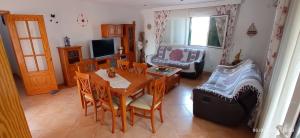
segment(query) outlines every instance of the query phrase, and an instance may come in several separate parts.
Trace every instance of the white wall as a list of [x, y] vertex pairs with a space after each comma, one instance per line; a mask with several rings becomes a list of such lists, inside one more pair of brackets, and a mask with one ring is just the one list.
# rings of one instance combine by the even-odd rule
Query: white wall
[[[258, 65], [263, 72], [266, 60], [266, 56], [269, 44], [275, 13], [275, 7], [271, 4], [273, 4], [271, 0], [246, 0], [241, 4], [239, 16], [236, 27], [234, 39], [234, 48], [230, 57], [231, 60], [233, 60], [236, 53], [238, 53], [241, 48], [242, 50], [242, 54], [241, 58], [249, 58], [254, 60]], [[250, 37], [246, 34], [247, 30], [251, 24], [251, 23], [255, 23], [258, 33], [256, 36]]]
[[[272, 28], [274, 17], [275, 11], [275, 7], [272, 6], [273, 2], [270, 0], [244, 0], [241, 5], [237, 23], [234, 34], [234, 41], [233, 39], [234, 47], [231, 53], [230, 57], [231, 61], [235, 58], [234, 57], [239, 50], [242, 49], [242, 58], [244, 59], [248, 58], [252, 59], [257, 63], [261, 70], [264, 70], [265, 59]], [[146, 55], [150, 54], [154, 54], [156, 49], [155, 50], [154, 19], [154, 14], [152, 10], [144, 10], [143, 12], [145, 33], [145, 37], [148, 42], [147, 46], [145, 50]], [[222, 49], [208, 48], [206, 56], [206, 61], [204, 69], [206, 71], [212, 72], [219, 63], [222, 55]], [[246, 34], [247, 30], [251, 23], [255, 23], [258, 30], [258, 34], [254, 37], [250, 37]], [[152, 30], [147, 30], [147, 24], [152, 24]], [[198, 11], [203, 11], [202, 8], [198, 8]], [[164, 8], [158, 8], [162, 10]]]
[[18, 64], [17, 63], [16, 57], [13, 50], [13, 45], [12, 47], [11, 41], [8, 30], [7, 26], [2, 22], [2, 19], [0, 22], [0, 34], [2, 38], [4, 47], [6, 51], [7, 56], [9, 57], [8, 60], [9, 60], [11, 69], [14, 74], [19, 76], [20, 78], [20, 73]]
[[[56, 47], [63, 46], [63, 37], [67, 35], [71, 38], [71, 44], [76, 45], [83, 45], [83, 58], [89, 58], [89, 54], [88, 41], [93, 39], [97, 39], [101, 38], [99, 28], [100, 24], [109, 23], [132, 23], [135, 19], [137, 26], [137, 34], [142, 28], [140, 10], [134, 7], [128, 7], [111, 5], [103, 4], [95, 2], [89, 2], [82, 0], [17, 0], [1, 0], [0, 9], [3, 10], [8, 10], [14, 14], [33, 14], [44, 15], [45, 22], [54, 66], [57, 80], [59, 84], [63, 82], [63, 78], [58, 52]], [[76, 19], [82, 13], [87, 16], [89, 22], [86, 27], [81, 27], [77, 24]], [[50, 20], [50, 13], [55, 13], [58, 19], [59, 24], [52, 23], [48, 20]]]

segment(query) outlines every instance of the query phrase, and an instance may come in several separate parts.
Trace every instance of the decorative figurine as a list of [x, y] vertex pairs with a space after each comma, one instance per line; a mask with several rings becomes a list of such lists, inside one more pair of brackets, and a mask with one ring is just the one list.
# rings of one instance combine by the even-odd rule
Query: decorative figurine
[[64, 40], [65, 47], [70, 47], [70, 39], [67, 35], [66, 37], [65, 35]]
[[241, 61], [240, 57], [241, 55], [242, 50], [240, 49], [239, 53], [235, 56], [235, 59], [232, 63], [232, 65], [235, 65], [240, 63]]

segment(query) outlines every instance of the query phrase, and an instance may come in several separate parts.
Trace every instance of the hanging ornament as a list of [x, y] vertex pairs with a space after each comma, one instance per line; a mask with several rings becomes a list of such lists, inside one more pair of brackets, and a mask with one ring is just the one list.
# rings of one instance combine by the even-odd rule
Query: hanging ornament
[[86, 17], [81, 13], [77, 18], [77, 23], [82, 27], [84, 27], [88, 25], [88, 21], [87, 17]]
[[248, 36], [255, 36], [257, 34], [257, 30], [254, 23], [252, 23], [249, 27], [247, 32]]

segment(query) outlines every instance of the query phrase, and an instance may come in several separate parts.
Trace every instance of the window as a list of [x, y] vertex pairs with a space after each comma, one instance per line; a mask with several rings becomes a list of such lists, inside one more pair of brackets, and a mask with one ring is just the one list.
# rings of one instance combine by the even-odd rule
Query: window
[[210, 17], [192, 17], [191, 19], [190, 36], [189, 41], [189, 45], [195, 45], [206, 46], [208, 41], [209, 26], [210, 22]]
[[170, 18], [167, 23], [165, 34], [162, 39], [163, 39], [163, 41], [162, 45], [184, 45], [199, 46], [203, 46], [222, 47], [224, 43], [225, 33], [226, 35], [227, 21], [227, 15], [223, 15], [225, 16], [204, 16], [202, 17]]

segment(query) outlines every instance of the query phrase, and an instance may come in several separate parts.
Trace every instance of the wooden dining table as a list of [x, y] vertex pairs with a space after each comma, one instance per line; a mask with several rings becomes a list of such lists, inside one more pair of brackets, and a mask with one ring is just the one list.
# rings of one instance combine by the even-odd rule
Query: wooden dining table
[[[121, 110], [122, 130], [124, 133], [126, 130], [126, 111], [127, 113], [126, 106], [126, 98], [130, 95], [141, 89], [148, 87], [151, 82], [154, 78], [150, 75], [137, 74], [132, 72], [122, 71], [118, 69], [116, 69], [116, 73], [118, 74], [129, 81], [131, 83], [128, 88], [112, 88], [111, 86], [111, 91], [112, 95], [118, 96], [120, 100], [120, 105], [119, 105]], [[95, 73], [97, 72], [91, 72], [90, 74], [92, 82], [94, 80], [96, 80], [100, 77], [100, 76]]]

